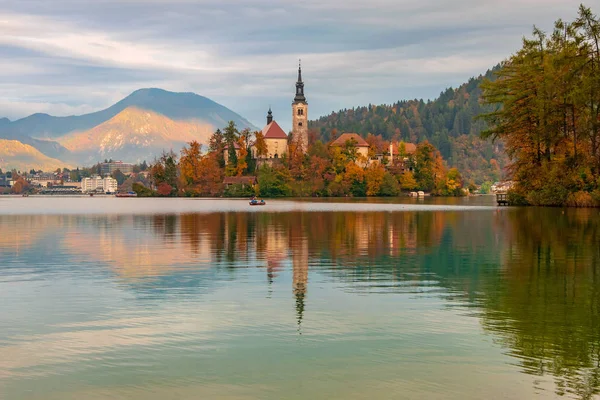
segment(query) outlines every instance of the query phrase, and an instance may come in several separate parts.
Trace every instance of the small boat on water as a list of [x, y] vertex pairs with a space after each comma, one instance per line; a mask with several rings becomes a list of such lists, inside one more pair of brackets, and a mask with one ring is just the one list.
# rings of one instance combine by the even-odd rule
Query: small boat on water
[[265, 201], [261, 199], [261, 200], [252, 199], [249, 203], [250, 206], [261, 206], [266, 204], [266, 202]]
[[125, 193], [119, 193], [115, 194], [115, 197], [124, 198], [137, 197], [137, 193], [133, 192], [129, 192]]

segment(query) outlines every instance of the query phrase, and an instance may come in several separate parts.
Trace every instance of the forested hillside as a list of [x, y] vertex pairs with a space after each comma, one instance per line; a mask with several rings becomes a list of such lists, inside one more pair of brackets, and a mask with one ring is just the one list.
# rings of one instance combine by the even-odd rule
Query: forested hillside
[[343, 132], [356, 132], [365, 137], [369, 134], [381, 135], [384, 140], [400, 140], [417, 143], [427, 140], [437, 148], [450, 166], [458, 168], [467, 180], [472, 180], [476, 183], [487, 181], [496, 181], [502, 177], [504, 168], [508, 162], [500, 142], [494, 143], [480, 139], [480, 133], [486, 129], [485, 122], [472, 119], [485, 111], [480, 102], [481, 90], [479, 86], [484, 78], [494, 79], [493, 72], [497, 67], [484, 75], [470, 80], [456, 89], [450, 88], [441, 93], [439, 97], [433, 101], [413, 100], [405, 100], [389, 105], [372, 105], [339, 111], [311, 122], [309, 126], [317, 130], [321, 139], [328, 142], [333, 136]]

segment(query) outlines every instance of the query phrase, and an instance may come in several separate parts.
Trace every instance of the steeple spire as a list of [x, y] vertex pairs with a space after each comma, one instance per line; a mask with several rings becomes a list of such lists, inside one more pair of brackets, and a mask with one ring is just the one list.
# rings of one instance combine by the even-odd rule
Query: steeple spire
[[298, 75], [298, 79], [296, 83], [296, 94], [294, 99], [294, 103], [306, 103], [306, 99], [304, 95], [304, 84], [302, 80], [301, 69], [301, 60], [299, 60]]
[[270, 105], [269, 108], [267, 118], [267, 125], [271, 123], [273, 120], [272, 111]]

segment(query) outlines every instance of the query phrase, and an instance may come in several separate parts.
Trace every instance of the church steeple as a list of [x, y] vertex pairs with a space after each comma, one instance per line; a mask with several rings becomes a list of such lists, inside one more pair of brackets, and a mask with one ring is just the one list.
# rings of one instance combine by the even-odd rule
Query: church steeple
[[298, 78], [296, 84], [296, 92], [292, 106], [292, 141], [293, 139], [302, 151], [307, 151], [308, 147], [308, 105], [304, 93], [304, 84], [302, 78], [302, 74], [300, 61], [299, 60], [298, 71]]
[[270, 106], [268, 111], [267, 118], [267, 125], [271, 123], [273, 120], [272, 111]]
[[301, 67], [301, 61], [299, 60], [298, 74], [298, 78], [296, 84], [296, 94], [294, 99], [294, 103], [306, 103], [306, 99], [304, 95], [304, 84], [302, 80]]

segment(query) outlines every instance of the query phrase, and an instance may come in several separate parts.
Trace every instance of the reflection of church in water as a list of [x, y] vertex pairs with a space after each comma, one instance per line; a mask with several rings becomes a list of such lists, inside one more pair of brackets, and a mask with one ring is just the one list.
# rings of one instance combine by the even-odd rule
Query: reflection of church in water
[[296, 310], [298, 329], [300, 331], [302, 321], [304, 312], [305, 298], [307, 290], [308, 278], [308, 241], [306, 237], [301, 237], [293, 244], [292, 251], [292, 271], [293, 277], [292, 284], [293, 292], [296, 302]]
[[[292, 292], [295, 302], [296, 318], [299, 332], [304, 317], [305, 303], [307, 291], [309, 267], [309, 245], [307, 237], [303, 235], [303, 228], [280, 231], [276, 229], [271, 230], [265, 233], [264, 240], [265, 257], [267, 264], [266, 271], [268, 284], [271, 285], [278, 273], [283, 268], [282, 264], [291, 257], [292, 269]], [[304, 223], [296, 221], [300, 227]]]

